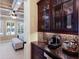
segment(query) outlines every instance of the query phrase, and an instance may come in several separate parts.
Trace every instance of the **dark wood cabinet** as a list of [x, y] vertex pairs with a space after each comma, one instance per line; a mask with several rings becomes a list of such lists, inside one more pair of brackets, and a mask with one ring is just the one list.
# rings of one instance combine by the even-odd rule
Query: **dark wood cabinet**
[[32, 55], [31, 59], [46, 59], [46, 57], [44, 57], [44, 52], [45, 51], [41, 50], [41, 48], [32, 43], [31, 46], [31, 55], [32, 53], [31, 57]]
[[[74, 34], [78, 34], [78, 19], [77, 15], [76, 4], [75, 5], [76, 1], [77, 0], [53, 0], [52, 10], [53, 10], [52, 14], [53, 18], [52, 20], [54, 20], [55, 26], [55, 32], [65, 33]], [[59, 1], [60, 1], [60, 2], [59, 3]], [[53, 28], [52, 29], [53, 31]]]
[[57, 33], [72, 34], [78, 34], [78, 12], [79, 8], [78, 7], [79, 3], [78, 5], [79, 1], [77, 0], [40, 0], [38, 3], [38, 31], [41, 32], [53, 32]]
[[38, 14], [38, 31], [50, 32], [50, 22], [51, 16], [50, 5], [50, 1], [48, 0], [41, 0], [38, 4], [38, 11], [39, 9]]

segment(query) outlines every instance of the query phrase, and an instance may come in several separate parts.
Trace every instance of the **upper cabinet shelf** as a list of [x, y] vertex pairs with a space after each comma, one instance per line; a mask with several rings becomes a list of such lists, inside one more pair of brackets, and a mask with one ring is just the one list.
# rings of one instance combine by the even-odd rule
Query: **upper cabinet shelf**
[[58, 33], [73, 34], [78, 34], [78, 10], [79, 12], [78, 8], [79, 10], [78, 5], [78, 0], [40, 0], [38, 3], [38, 31], [41, 32], [53, 32]]
[[72, 1], [73, 0], [52, 0], [53, 2], [53, 7], [55, 7], [62, 4]]

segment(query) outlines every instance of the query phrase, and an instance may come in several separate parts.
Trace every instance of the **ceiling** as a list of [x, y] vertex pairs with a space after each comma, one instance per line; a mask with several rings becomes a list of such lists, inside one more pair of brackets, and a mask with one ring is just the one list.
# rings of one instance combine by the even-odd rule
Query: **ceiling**
[[[24, 16], [24, 9], [23, 6], [24, 8], [23, 4], [25, 4], [23, 2], [19, 5], [17, 7], [17, 3], [14, 3], [14, 1], [21, 1], [19, 0], [0, 0], [0, 17], [5, 17], [9, 18], [13, 10], [17, 11], [14, 13], [16, 14], [18, 19], [22, 19]], [[16, 8], [18, 10], [13, 9]]]
[[0, 8], [4, 8], [11, 9], [11, 8], [13, 1], [14, 0], [0, 0]]

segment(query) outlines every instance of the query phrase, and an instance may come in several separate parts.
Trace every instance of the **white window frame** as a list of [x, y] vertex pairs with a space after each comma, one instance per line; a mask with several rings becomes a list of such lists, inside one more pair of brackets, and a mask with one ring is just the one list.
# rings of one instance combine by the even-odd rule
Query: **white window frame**
[[19, 34], [23, 34], [24, 32], [24, 22], [20, 21], [18, 21], [17, 26], [17, 33]]

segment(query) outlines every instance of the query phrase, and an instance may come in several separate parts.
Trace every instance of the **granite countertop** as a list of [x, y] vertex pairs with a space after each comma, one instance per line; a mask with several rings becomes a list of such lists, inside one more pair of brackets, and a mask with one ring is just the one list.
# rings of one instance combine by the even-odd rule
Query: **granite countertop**
[[44, 42], [32, 42], [32, 44], [36, 45], [38, 47], [43, 50], [47, 55], [48, 53], [48, 56], [52, 57], [50, 58], [56, 57], [56, 59], [78, 59], [78, 57], [70, 56], [64, 53], [63, 54], [62, 47], [62, 46], [56, 49], [49, 49], [47, 44]]

